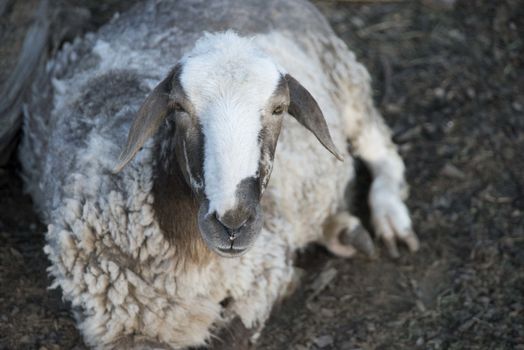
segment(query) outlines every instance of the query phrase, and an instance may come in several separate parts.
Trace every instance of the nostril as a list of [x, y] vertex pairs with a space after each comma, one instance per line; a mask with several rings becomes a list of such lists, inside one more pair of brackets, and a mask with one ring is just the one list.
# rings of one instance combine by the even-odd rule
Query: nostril
[[215, 212], [215, 217], [217, 220], [219, 222], [229, 231], [231, 236], [231, 232], [239, 229], [246, 225], [249, 220], [249, 216], [245, 218], [242, 218], [237, 215], [231, 215], [230, 213], [226, 213], [226, 214], [221, 216], [216, 213]]
[[246, 225], [246, 224], [248, 220], [248, 218], [245, 219], [240, 223], [238, 228], [241, 228]]

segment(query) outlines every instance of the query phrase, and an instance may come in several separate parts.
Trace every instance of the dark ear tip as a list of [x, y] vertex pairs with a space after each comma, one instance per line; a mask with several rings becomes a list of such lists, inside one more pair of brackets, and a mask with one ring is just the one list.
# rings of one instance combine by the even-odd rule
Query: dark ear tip
[[122, 171], [122, 170], [129, 162], [132, 158], [120, 156], [118, 159], [116, 164], [111, 171], [114, 174], [116, 174]]
[[344, 156], [334, 147], [331, 148], [331, 147], [327, 149], [339, 160], [339, 161], [344, 162]]
[[321, 142], [326, 149], [339, 160], [339, 161], [344, 162], [344, 157], [337, 148], [334, 144], [329, 135], [329, 142], [325, 143]]

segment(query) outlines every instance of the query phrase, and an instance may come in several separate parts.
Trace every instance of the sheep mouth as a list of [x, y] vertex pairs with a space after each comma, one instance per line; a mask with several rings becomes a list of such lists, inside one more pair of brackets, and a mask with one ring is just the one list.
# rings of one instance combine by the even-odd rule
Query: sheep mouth
[[216, 251], [220, 256], [225, 257], [231, 258], [234, 257], [238, 257], [245, 254], [249, 249], [247, 248], [242, 249], [238, 249], [233, 247], [225, 249], [221, 248], [217, 248]]
[[238, 257], [248, 252], [254, 243], [262, 228], [263, 216], [261, 207], [258, 203], [254, 209], [254, 214], [250, 220], [244, 224], [241, 228], [234, 230], [234, 232], [230, 231], [219, 222], [214, 214], [208, 214], [209, 204], [208, 200], [204, 200], [200, 207], [198, 215], [198, 223], [201, 235], [204, 241], [209, 248], [220, 256], [231, 258]]

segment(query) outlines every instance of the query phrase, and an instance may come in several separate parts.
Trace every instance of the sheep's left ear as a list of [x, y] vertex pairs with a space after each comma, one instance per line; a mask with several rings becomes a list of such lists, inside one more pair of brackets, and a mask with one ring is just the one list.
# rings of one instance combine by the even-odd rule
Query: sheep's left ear
[[177, 65], [168, 75], [164, 80], [159, 83], [145, 100], [136, 115], [129, 132], [126, 144], [119, 157], [118, 162], [113, 171], [115, 173], [121, 171], [125, 165], [131, 161], [145, 143], [158, 129], [163, 121], [170, 111], [169, 100], [169, 96], [174, 82], [178, 77], [178, 73], [181, 68]]
[[338, 159], [343, 161], [343, 158], [335, 146], [329, 132], [328, 127], [321, 110], [314, 98], [299, 82], [290, 75], [286, 73], [285, 78], [288, 85], [290, 97], [290, 104], [287, 112], [291, 115], [305, 127], [315, 135], [322, 145]]

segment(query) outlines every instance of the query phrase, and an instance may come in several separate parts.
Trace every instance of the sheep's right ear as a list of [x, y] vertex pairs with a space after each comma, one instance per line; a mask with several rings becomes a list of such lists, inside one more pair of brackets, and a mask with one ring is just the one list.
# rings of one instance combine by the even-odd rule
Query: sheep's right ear
[[126, 144], [119, 157], [118, 162], [113, 171], [115, 173], [121, 171], [125, 165], [130, 162], [148, 139], [157, 131], [164, 119], [170, 111], [169, 100], [169, 96], [173, 83], [173, 79], [177, 77], [177, 72], [180, 70], [178, 64], [168, 75], [164, 80], [157, 85], [144, 102], [137, 113], [129, 132]]

